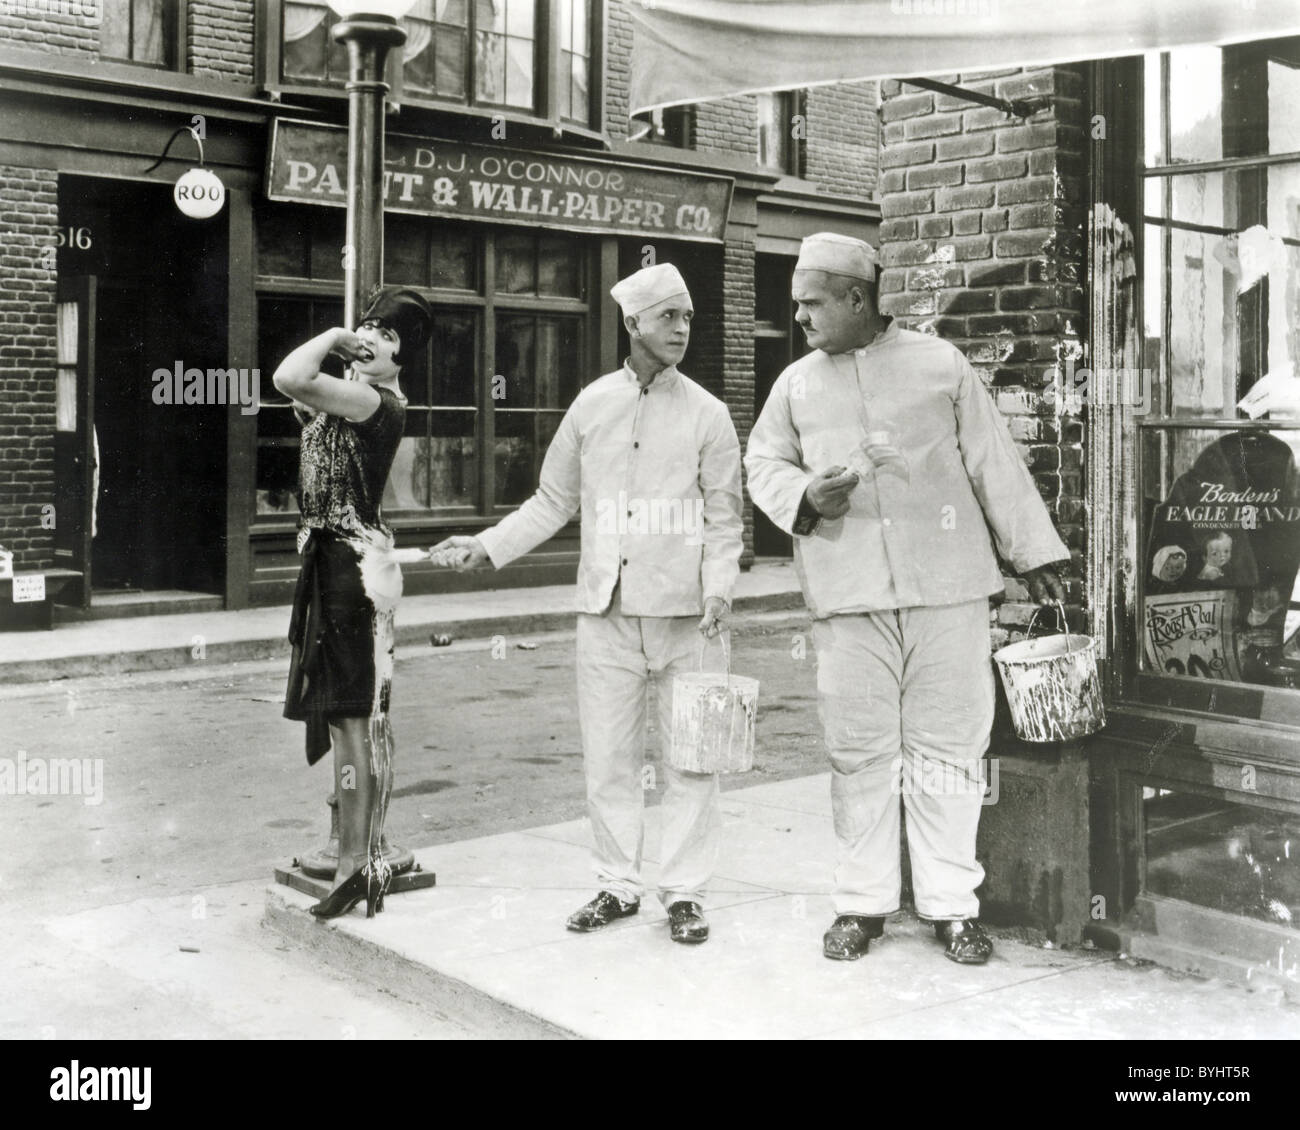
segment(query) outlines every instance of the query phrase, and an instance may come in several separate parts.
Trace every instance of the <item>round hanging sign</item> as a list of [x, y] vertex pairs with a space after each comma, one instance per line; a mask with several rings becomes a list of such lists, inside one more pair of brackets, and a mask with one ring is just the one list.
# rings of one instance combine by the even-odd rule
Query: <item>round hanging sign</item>
[[189, 170], [180, 177], [174, 187], [174, 200], [181, 212], [191, 218], [207, 219], [220, 211], [225, 201], [225, 188], [221, 180], [208, 169], [195, 167]]

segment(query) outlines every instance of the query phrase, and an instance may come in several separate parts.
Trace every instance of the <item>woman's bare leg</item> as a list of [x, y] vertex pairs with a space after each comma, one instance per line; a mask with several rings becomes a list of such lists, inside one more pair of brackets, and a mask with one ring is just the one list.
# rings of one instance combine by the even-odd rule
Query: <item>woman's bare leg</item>
[[339, 820], [339, 857], [335, 880], [335, 888], [361, 868], [367, 862], [372, 835], [376, 845], [382, 828], [372, 828], [376, 783], [371, 769], [368, 742], [368, 718], [353, 717], [339, 719], [330, 726], [335, 755], [335, 770]]

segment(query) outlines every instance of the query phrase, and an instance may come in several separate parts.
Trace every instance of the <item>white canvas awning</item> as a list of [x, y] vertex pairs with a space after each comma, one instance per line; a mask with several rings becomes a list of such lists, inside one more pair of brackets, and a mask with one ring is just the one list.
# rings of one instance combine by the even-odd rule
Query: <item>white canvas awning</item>
[[1300, 34], [1300, 0], [770, 0], [631, 0], [628, 6], [634, 21], [629, 112], [766, 90], [784, 90], [832, 82], [939, 75], [998, 67], [1057, 63], [1121, 56], [1191, 44], [1222, 44]]

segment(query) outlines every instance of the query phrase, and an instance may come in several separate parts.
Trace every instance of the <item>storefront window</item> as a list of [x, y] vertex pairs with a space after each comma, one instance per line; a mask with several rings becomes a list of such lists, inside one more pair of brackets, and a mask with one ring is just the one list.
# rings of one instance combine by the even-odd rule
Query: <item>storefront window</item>
[[[408, 399], [405, 429], [383, 499], [388, 517], [412, 513], [489, 515], [522, 502], [533, 492], [547, 448], [586, 371], [588, 242], [576, 237], [515, 229], [495, 229], [391, 214], [386, 219], [386, 281], [421, 288], [435, 310], [430, 341], [420, 355], [404, 361], [402, 388]], [[263, 379], [262, 408], [258, 417], [257, 514], [264, 519], [297, 516], [298, 423], [288, 402], [270, 383], [275, 368], [293, 347], [341, 321], [342, 302], [317, 293], [342, 274], [337, 261], [344, 217], [341, 210], [271, 204], [258, 215], [259, 361]], [[482, 293], [489, 259], [496, 279], [494, 293]]]
[[1289, 813], [1235, 803], [1193, 793], [1148, 787], [1144, 791], [1143, 806], [1146, 848], [1146, 888], [1149, 893], [1178, 899], [1223, 912], [1295, 929], [1300, 918], [1300, 817]]
[[1290, 689], [1300, 688], [1300, 264], [1300, 125], [1291, 109], [1300, 93], [1300, 38], [1221, 48], [1193, 48], [1148, 57], [1146, 62], [1143, 269], [1143, 379], [1139, 450], [1141, 547], [1139, 669], [1146, 674]]

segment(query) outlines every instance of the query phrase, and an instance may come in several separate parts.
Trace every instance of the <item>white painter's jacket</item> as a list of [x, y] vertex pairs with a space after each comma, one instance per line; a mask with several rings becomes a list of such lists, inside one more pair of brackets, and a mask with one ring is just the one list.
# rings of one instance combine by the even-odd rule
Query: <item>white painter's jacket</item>
[[548, 449], [535, 494], [493, 528], [477, 535], [498, 569], [549, 539], [581, 509], [581, 553], [577, 581], [577, 608], [594, 615], [606, 610], [620, 576], [622, 611], [629, 616], [701, 615], [705, 596], [731, 598], [743, 545], [740, 448], [726, 405], [673, 367], [662, 371], [644, 389], [626, 365], [584, 387], [566, 413]]
[[[834, 356], [817, 349], [781, 373], [748, 440], [745, 461], [751, 497], [779, 528], [795, 534], [795, 560], [807, 604], [815, 617], [962, 602], [1003, 592], [1004, 584], [992, 546], [1019, 572], [1069, 557], [1002, 416], [971, 366], [957, 348], [935, 337], [901, 329], [893, 322], [868, 347]], [[805, 537], [795, 528], [802, 497], [814, 475], [834, 466], [856, 463], [867, 471], [850, 497], [851, 510], [841, 519], [820, 522]], [[882, 462], [861, 458], [860, 445], [866, 437], [897, 454]]]

